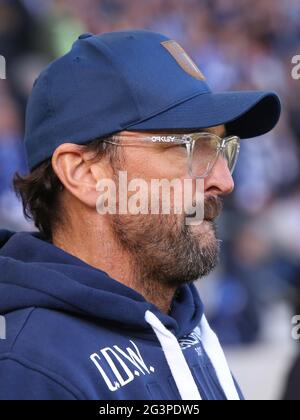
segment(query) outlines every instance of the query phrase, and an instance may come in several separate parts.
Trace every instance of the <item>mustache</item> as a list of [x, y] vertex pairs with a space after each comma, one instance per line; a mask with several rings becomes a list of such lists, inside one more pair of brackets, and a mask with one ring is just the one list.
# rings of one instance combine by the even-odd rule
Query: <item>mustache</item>
[[223, 203], [220, 197], [216, 196], [210, 196], [205, 199], [204, 206], [204, 219], [208, 221], [212, 221], [219, 217], [222, 211], [223, 207]]
[[[223, 208], [223, 203], [220, 197], [216, 196], [208, 196], [208, 197], [204, 199], [204, 220], [207, 221], [213, 221], [220, 216], [221, 213]], [[195, 217], [196, 215], [196, 211], [190, 211], [188, 213], [190, 217]], [[194, 202], [192, 207], [196, 207], [196, 202]]]

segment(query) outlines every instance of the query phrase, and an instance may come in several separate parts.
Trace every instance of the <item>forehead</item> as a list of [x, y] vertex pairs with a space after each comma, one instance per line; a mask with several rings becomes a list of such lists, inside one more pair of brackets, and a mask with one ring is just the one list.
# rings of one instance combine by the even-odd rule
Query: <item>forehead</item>
[[172, 133], [181, 134], [197, 132], [201, 132], [212, 133], [217, 135], [220, 137], [222, 137], [226, 135], [226, 129], [225, 125], [220, 125], [218, 126], [201, 129], [172, 129], [164, 130], [142, 131], [134, 132], [136, 131], [124, 131], [119, 134], [125, 134], [126, 132], [126, 135], [134, 136], [138, 133], [139, 134], [147, 135], [154, 134], [174, 134]]

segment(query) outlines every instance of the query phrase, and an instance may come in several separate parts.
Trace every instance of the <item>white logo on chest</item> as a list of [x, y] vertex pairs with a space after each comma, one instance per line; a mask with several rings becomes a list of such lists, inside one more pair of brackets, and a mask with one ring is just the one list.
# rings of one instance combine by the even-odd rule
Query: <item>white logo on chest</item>
[[201, 343], [201, 340], [202, 336], [201, 331], [199, 327], [196, 327], [194, 331], [190, 334], [187, 336], [180, 339], [179, 340], [180, 345], [183, 351], [184, 350], [191, 347], [192, 347]]
[[108, 347], [101, 349], [99, 353], [95, 353], [90, 356], [91, 360], [96, 367], [103, 378], [110, 391], [114, 392], [132, 382], [136, 377], [150, 375], [156, 371], [152, 366], [148, 367], [145, 362], [136, 344], [130, 340], [132, 347], [127, 347], [124, 351], [116, 345], [112, 347]]

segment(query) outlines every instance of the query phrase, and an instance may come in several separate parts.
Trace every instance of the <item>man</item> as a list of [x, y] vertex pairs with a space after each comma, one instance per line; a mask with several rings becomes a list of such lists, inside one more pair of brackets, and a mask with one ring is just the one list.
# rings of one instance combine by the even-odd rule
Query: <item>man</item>
[[[98, 34], [82, 34], [70, 52], [48, 66], [35, 83], [27, 109], [25, 142], [30, 174], [26, 177], [16, 176], [15, 188], [23, 200], [25, 213], [33, 218], [39, 232], [33, 234], [2, 232], [0, 258], [0, 312], [6, 322], [6, 339], [0, 341], [0, 399], [97, 399], [105, 400], [140, 399], [229, 399], [236, 400], [242, 397], [229, 369], [217, 338], [210, 328], [203, 313], [203, 307], [193, 282], [216, 267], [219, 249], [214, 222], [221, 209], [221, 197], [233, 190], [232, 172], [238, 155], [239, 139], [262, 135], [276, 126], [280, 113], [280, 103], [276, 94], [265, 92], [236, 92], [216, 94], [211, 92], [202, 73], [177, 43], [160, 34], [142, 30]], [[192, 204], [197, 204], [197, 180], [203, 191], [205, 214], [202, 223], [188, 223], [194, 207], [175, 213], [181, 195], [170, 194], [170, 214], [128, 211], [134, 200], [132, 188], [127, 191], [128, 206], [124, 209], [119, 176], [125, 173], [129, 182], [143, 179], [143, 187], [152, 187], [152, 180], [190, 180], [192, 184]], [[113, 187], [108, 193], [98, 186], [104, 179], [116, 186], [115, 213], [102, 210], [113, 195]], [[152, 192], [151, 188], [140, 199], [145, 203]]]

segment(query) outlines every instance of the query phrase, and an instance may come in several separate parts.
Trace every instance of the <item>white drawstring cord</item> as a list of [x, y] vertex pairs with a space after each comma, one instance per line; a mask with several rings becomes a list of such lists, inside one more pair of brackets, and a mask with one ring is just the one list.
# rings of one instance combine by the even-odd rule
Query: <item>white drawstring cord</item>
[[225, 356], [217, 336], [210, 327], [206, 318], [204, 314], [201, 321], [202, 343], [205, 350], [211, 362], [214, 367], [220, 384], [228, 400], [240, 400], [234, 381]]
[[176, 338], [161, 322], [151, 311], [147, 311], [145, 315], [145, 319], [152, 327], [160, 343], [165, 355], [168, 364], [182, 400], [202, 400], [202, 399], [189, 367], [180, 347], [179, 343]]
[[[150, 310], [145, 313], [145, 319], [152, 327], [164, 352], [168, 364], [182, 400], [202, 400], [200, 393], [192, 375], [191, 371], [184, 356], [178, 340], [162, 323]], [[240, 400], [239, 396], [237, 391], [229, 368], [223, 351], [216, 335], [210, 327], [204, 314], [201, 321], [202, 344], [215, 370], [221, 386], [228, 400]]]

